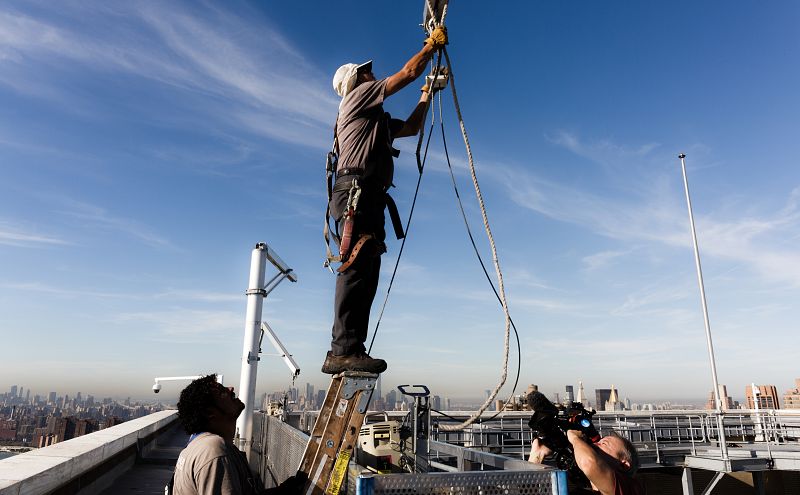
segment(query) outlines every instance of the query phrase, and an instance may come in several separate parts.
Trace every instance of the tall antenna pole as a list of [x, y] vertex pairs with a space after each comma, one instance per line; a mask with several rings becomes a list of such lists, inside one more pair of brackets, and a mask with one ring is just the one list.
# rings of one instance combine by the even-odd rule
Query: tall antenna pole
[[728, 454], [723, 423], [722, 403], [719, 394], [719, 384], [717, 373], [709, 320], [699, 251], [690, 196], [685, 164], [685, 154], [681, 152], [678, 156], [680, 159], [690, 222], [698, 280], [700, 290], [701, 302], [703, 313], [707, 344], [713, 385], [712, 389], [715, 402], [716, 415], [718, 425], [720, 449], [723, 460], [728, 460]]

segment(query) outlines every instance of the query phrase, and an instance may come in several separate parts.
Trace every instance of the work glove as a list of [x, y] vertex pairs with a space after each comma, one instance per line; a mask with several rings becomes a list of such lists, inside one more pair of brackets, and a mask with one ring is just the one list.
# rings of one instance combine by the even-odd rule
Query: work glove
[[449, 44], [446, 27], [440, 26], [441, 27], [436, 27], [430, 35], [430, 37], [425, 40], [425, 43], [431, 45], [435, 49], [439, 49], [445, 45]]

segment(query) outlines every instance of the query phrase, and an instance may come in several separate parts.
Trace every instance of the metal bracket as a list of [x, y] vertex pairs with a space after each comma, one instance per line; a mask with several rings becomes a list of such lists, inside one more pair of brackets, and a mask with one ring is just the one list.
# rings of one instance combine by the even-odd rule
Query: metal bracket
[[260, 361], [260, 357], [258, 355], [254, 355], [252, 352], [248, 352], [247, 363], [249, 364], [255, 361]]
[[354, 397], [357, 392], [359, 391], [374, 390], [376, 379], [378, 375], [374, 374], [368, 374], [371, 376], [354, 376], [349, 374], [345, 376], [345, 381], [343, 387], [342, 397], [348, 400]]
[[268, 292], [264, 289], [247, 289], [245, 293], [247, 295], [261, 295], [262, 297], [266, 297], [267, 293]]

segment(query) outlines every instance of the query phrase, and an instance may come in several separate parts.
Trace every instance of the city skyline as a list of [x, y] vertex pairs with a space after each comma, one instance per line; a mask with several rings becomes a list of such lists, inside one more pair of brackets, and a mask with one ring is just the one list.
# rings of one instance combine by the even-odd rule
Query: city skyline
[[[117, 401], [125, 399], [139, 403], [169, 405], [173, 406], [177, 403], [179, 392], [185, 385], [179, 382], [166, 386], [166, 392], [135, 395], [103, 396], [92, 393], [51, 391], [46, 394], [17, 385], [7, 387], [8, 392], [3, 392], [0, 384], [0, 397], [4, 397], [17, 389], [17, 394], [25, 393], [28, 401], [33, 402], [37, 396], [45, 403], [51, 404], [66, 398], [74, 400], [86, 400], [90, 398], [98, 402], [109, 399]], [[665, 403], [690, 404], [701, 408], [704, 403], [708, 409], [713, 402], [710, 398], [710, 391], [705, 397], [683, 396], [635, 395], [623, 393], [620, 387], [614, 384], [620, 402], [637, 403]], [[800, 378], [795, 378], [793, 387], [783, 388], [779, 385], [759, 385], [759, 388], [768, 387], [775, 389], [779, 404], [783, 407], [796, 408], [800, 395]], [[723, 408], [733, 408], [733, 402], [745, 406], [751, 403], [749, 396], [750, 384], [742, 385], [740, 395], [728, 393], [727, 384], [720, 384], [720, 397], [723, 403]], [[308, 397], [308, 386], [312, 391], [312, 396], [317, 403], [327, 390], [327, 382], [321, 386], [310, 382], [298, 382], [294, 388], [296, 395], [304, 397]], [[455, 403], [467, 403], [477, 407], [485, 398], [485, 396], [454, 396], [444, 391], [431, 390], [431, 397], [439, 396]], [[578, 389], [578, 385], [564, 384], [561, 388], [547, 389], [539, 388], [549, 399], [558, 402], [567, 398], [566, 388], [573, 389], [573, 399], [578, 400], [574, 391]], [[596, 409], [603, 410], [603, 406], [598, 406], [598, 395], [610, 393], [610, 389], [602, 388], [587, 388], [584, 384], [584, 391], [587, 395], [584, 405], [589, 404]], [[278, 390], [258, 390], [256, 396], [258, 409], [258, 397], [290, 393], [292, 388]], [[376, 391], [382, 398], [392, 391], [400, 398], [400, 392], [393, 386], [380, 393], [380, 387]], [[527, 384], [516, 389], [515, 396], [526, 393]], [[785, 405], [784, 401], [787, 394], [794, 394], [791, 404]], [[762, 400], [762, 408], [770, 405]], [[603, 403], [609, 396], [604, 395]], [[730, 406], [726, 400], [732, 401]]]
[[[372, 60], [377, 78], [393, 74], [422, 45], [421, 3], [305, 3], [311, 15], [299, 15], [294, 4], [275, 2], [57, 2], [9, 0], [0, 4], [0, 338], [5, 343], [0, 370], [0, 391], [18, 383], [39, 390], [92, 390], [97, 396], [147, 397], [154, 377], [219, 373], [238, 389], [250, 255], [254, 244], [264, 240], [298, 275], [298, 283], [284, 282], [264, 300], [264, 317], [302, 368], [300, 379], [322, 387], [328, 378], [319, 371], [330, 342], [334, 278], [323, 266], [324, 165], [338, 103], [330, 77], [342, 62]], [[772, 383], [782, 392], [796, 376], [797, 303], [800, 298], [800, 142], [795, 138], [800, 107], [800, 47], [794, 42], [800, 4], [785, 0], [762, 4], [678, 1], [665, 4], [523, 2], [510, 12], [482, 2], [453, 4], [447, 16], [453, 72], [504, 277], [510, 312], [520, 332], [522, 359], [512, 351], [505, 397], [521, 360], [521, 387], [534, 382], [550, 394], [582, 379], [588, 392], [616, 385], [629, 397], [705, 397], [712, 388], [678, 153], [685, 152], [720, 382], [738, 398], [742, 383]], [[400, 267], [372, 354], [389, 362], [383, 388], [405, 383], [424, 383], [440, 396], [480, 397], [500, 379], [504, 318], [477, 264], [456, 203], [437, 128]], [[449, 89], [442, 92], [446, 135], [458, 187], [478, 248], [488, 263], [490, 259]], [[393, 194], [404, 219], [408, 214], [417, 177], [414, 139], [399, 140]], [[290, 387], [292, 377], [264, 344], [257, 393]], [[420, 81], [387, 99], [385, 109], [400, 118], [408, 114], [418, 97]], [[400, 243], [389, 238], [374, 315], [378, 314]], [[489, 26], [503, 26], [503, 37], [485, 37]]]

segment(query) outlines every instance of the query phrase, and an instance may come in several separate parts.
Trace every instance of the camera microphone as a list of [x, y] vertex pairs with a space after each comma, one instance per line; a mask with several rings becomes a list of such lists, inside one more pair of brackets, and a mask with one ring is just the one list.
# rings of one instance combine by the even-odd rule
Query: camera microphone
[[558, 408], [543, 394], [537, 391], [527, 396], [527, 400], [528, 404], [533, 411], [554, 416], [558, 414]]

